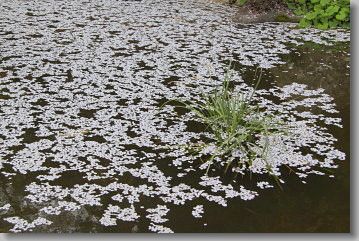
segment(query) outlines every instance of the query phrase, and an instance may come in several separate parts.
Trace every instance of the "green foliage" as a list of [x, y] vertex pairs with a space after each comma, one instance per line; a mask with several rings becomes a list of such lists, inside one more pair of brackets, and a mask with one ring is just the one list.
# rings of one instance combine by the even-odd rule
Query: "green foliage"
[[237, 0], [236, 2], [239, 6], [243, 6], [247, 1], [248, 0]]
[[[231, 75], [230, 68], [226, 75], [221, 88], [216, 90], [210, 94], [204, 95], [202, 101], [186, 102], [176, 101], [183, 104], [182, 107], [194, 113], [199, 120], [207, 126], [207, 130], [213, 134], [213, 143], [191, 146], [189, 149], [196, 152], [200, 152], [206, 148], [215, 146], [208, 160], [205, 161], [209, 163], [206, 174], [214, 160], [219, 159], [226, 163], [225, 172], [234, 164], [241, 167], [245, 166], [250, 167], [254, 159], [259, 158], [265, 160], [269, 145], [269, 136], [278, 132], [285, 132], [282, 123], [275, 121], [273, 117], [263, 113], [260, 108], [252, 103], [253, 96], [260, 82], [260, 77], [253, 91], [247, 94], [236, 94], [230, 90]], [[243, 156], [236, 160], [233, 156], [233, 152], [240, 152]], [[267, 162], [267, 167], [271, 174], [271, 166]], [[258, 144], [259, 139], [264, 140], [264, 144]]]
[[348, 28], [350, 23], [350, 0], [285, 0], [287, 3], [289, 8], [293, 10], [295, 14], [303, 16], [299, 23], [299, 27], [305, 28], [311, 26], [313, 26], [319, 29], [324, 29], [335, 28], [339, 27]]

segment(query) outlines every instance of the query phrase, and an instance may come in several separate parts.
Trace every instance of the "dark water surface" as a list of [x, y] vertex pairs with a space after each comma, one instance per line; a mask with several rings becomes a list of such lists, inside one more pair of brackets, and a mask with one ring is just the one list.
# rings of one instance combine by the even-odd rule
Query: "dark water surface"
[[[338, 140], [337, 147], [346, 153], [346, 159], [335, 172], [335, 179], [329, 179], [318, 176], [309, 177], [306, 184], [299, 183], [293, 175], [284, 187], [284, 191], [269, 191], [252, 201], [239, 204], [224, 215], [225, 210], [218, 210], [213, 215], [218, 221], [208, 227], [218, 232], [235, 232], [236, 228], [244, 232], [350, 232], [350, 94], [350, 88], [349, 67], [350, 63], [349, 44], [340, 44], [329, 47], [311, 43], [307, 43], [302, 46], [293, 48], [290, 54], [282, 56], [286, 64], [264, 71], [263, 76], [265, 81], [262, 85], [267, 87], [271, 85], [282, 86], [294, 82], [305, 84], [313, 88], [324, 88], [334, 99], [343, 121], [343, 129], [333, 128], [331, 131]], [[242, 72], [249, 80], [253, 74], [253, 70], [240, 67]], [[237, 220], [234, 224], [228, 220]], [[238, 218], [245, 215], [244, 219]]]
[[[103, 0], [99, 1], [1, 1], [0, 30], [0, 232], [349, 232], [350, 203], [349, 148], [350, 125], [349, 32], [344, 30], [326, 31], [296, 29], [293, 24], [267, 23], [243, 26], [234, 21], [229, 7], [205, 1], [166, 1], [146, 0], [139, 2]], [[168, 100], [201, 100], [201, 94], [209, 92], [221, 84], [228, 61], [233, 60], [235, 71], [232, 84], [239, 94], [249, 92], [254, 83], [253, 74], [258, 67], [263, 67], [263, 76], [259, 91], [255, 98], [265, 113], [274, 114], [278, 120], [285, 121], [293, 129], [289, 136], [274, 136], [268, 158], [281, 182], [282, 191], [268, 174], [259, 158], [253, 166], [253, 174], [233, 178], [214, 168], [206, 178], [200, 155], [189, 155], [181, 146], [212, 139], [205, 127], [189, 112], [169, 104], [163, 105]]]

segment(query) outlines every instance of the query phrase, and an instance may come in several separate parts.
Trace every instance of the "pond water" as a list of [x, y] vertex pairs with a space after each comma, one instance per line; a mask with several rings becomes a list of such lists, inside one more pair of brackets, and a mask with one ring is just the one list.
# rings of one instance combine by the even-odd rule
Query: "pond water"
[[[349, 140], [350, 126], [349, 31], [341, 30], [324, 31], [296, 29], [294, 24], [261, 23], [250, 25], [238, 24], [230, 7], [206, 1], [172, 0], [115, 1], [111, 0], [89, 1], [4, 1], [0, 2], [0, 104], [0, 232], [349, 232], [349, 167]], [[224, 175], [220, 169], [211, 168], [209, 176], [205, 176], [206, 165], [200, 162], [201, 154], [192, 155], [186, 152], [181, 146], [210, 139], [211, 135], [193, 114], [168, 103], [163, 105], [168, 100], [201, 100], [201, 94], [211, 92], [221, 84], [229, 61], [233, 62], [234, 70], [233, 82], [234, 92], [245, 93], [251, 91], [254, 84], [253, 75], [258, 66], [263, 69], [263, 78], [254, 100], [265, 113], [272, 114], [289, 127], [289, 134], [272, 136], [268, 160], [281, 183], [282, 191], [259, 159], [252, 166], [252, 175]]]

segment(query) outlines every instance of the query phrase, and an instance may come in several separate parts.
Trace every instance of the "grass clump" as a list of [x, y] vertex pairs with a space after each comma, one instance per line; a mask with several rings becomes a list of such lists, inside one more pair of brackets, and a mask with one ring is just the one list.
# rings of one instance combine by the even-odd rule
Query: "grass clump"
[[[253, 103], [253, 98], [261, 80], [261, 71], [260, 71], [258, 80], [252, 92], [241, 94], [235, 93], [230, 87], [230, 83], [232, 79], [232, 71], [229, 66], [221, 87], [209, 94], [203, 95], [203, 101], [182, 102], [183, 107], [193, 112], [199, 120], [207, 126], [207, 131], [213, 134], [213, 142], [211, 143], [193, 145], [188, 149], [204, 153], [209, 153], [209, 157], [204, 161], [208, 163], [206, 175], [214, 161], [219, 161], [220, 165], [225, 167], [225, 173], [231, 167], [238, 167], [242, 170], [250, 169], [254, 160], [259, 158], [265, 161], [269, 145], [269, 136], [274, 133], [281, 131], [279, 124], [274, 122], [272, 116], [266, 115], [259, 107]], [[267, 169], [271, 173], [271, 166], [266, 162]]]

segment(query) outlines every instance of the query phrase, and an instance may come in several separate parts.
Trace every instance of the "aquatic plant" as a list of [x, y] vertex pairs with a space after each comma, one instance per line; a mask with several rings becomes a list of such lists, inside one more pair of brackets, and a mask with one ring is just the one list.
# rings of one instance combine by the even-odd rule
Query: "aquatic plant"
[[[272, 11], [274, 6], [281, 6], [282, 8], [286, 5], [296, 15], [300, 17], [300, 21], [298, 25], [301, 28], [313, 27], [324, 30], [332, 28], [350, 28], [350, 0], [269, 0], [271, 1], [263, 0], [235, 0], [229, 2], [234, 3], [240, 6], [246, 5], [250, 8], [258, 12], [268, 11]], [[279, 20], [286, 21], [293, 21], [297, 19], [293, 18], [290, 18], [286, 17]]]
[[338, 27], [343, 28], [348, 28], [350, 25], [350, 0], [337, 0], [333, 1], [327, 0], [286, 0], [289, 8], [293, 10], [295, 14], [303, 16], [298, 26], [304, 28], [311, 26], [324, 30], [330, 28], [336, 28]]
[[[269, 147], [269, 141], [268, 137], [272, 134], [284, 130], [277, 121], [273, 121], [272, 116], [264, 114], [263, 110], [253, 103], [253, 98], [261, 80], [262, 71], [260, 71], [258, 80], [255, 85], [252, 91], [245, 93], [236, 93], [230, 89], [230, 85], [232, 78], [232, 70], [229, 66], [221, 87], [216, 89], [211, 93], [203, 96], [201, 101], [184, 102], [178, 101], [184, 105], [180, 106], [193, 112], [199, 120], [207, 126], [207, 130], [212, 134], [214, 143], [194, 144], [187, 148], [192, 151], [201, 152], [210, 156], [206, 161], [208, 163], [206, 175], [215, 160], [225, 164], [225, 173], [231, 165], [234, 164], [242, 168], [250, 168], [253, 161], [257, 158], [266, 159], [266, 154]], [[267, 167], [271, 173], [269, 164], [267, 162]], [[258, 74], [256, 70], [255, 76]]]

